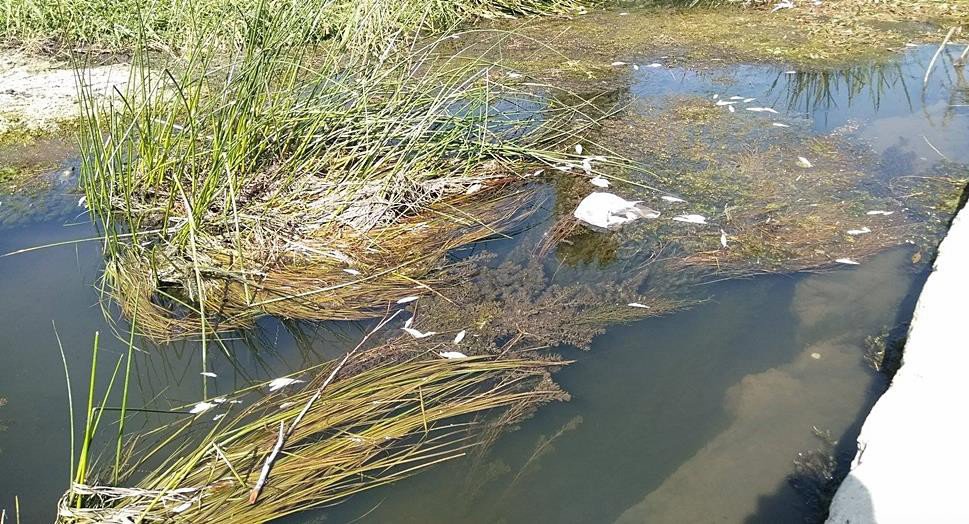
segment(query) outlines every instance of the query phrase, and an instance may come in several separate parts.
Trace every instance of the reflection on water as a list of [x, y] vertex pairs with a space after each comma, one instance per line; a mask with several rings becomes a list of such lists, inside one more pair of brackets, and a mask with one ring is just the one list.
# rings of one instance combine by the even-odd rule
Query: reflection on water
[[[549, 406], [484, 453], [445, 465], [391, 487], [368, 493], [321, 513], [290, 517], [290, 522], [523, 522], [688, 522], [797, 521], [812, 511], [788, 482], [797, 452], [817, 448], [813, 427], [850, 443], [857, 424], [884, 384], [863, 362], [863, 340], [905, 321], [921, 277], [911, 272], [911, 252], [899, 248], [852, 269], [817, 275], [773, 276], [711, 285], [699, 290], [709, 301], [689, 311], [612, 329], [594, 340], [590, 353], [564, 349], [565, 356], [578, 360], [557, 375], [573, 402]], [[100, 310], [96, 282], [101, 261], [97, 243], [82, 243], [0, 259], [0, 400], [0, 507], [11, 507], [12, 496], [19, 495], [25, 522], [49, 521], [68, 478], [68, 418], [63, 369], [51, 321], [65, 346], [75, 398], [85, 390], [93, 332], [112, 333]], [[943, 159], [969, 163], [969, 113], [949, 97], [965, 82], [945, 54], [928, 89], [921, 90], [921, 75], [933, 49], [919, 49], [889, 67], [860, 67], [838, 74], [787, 73], [781, 68], [759, 65], [708, 71], [640, 69], [630, 92], [645, 100], [677, 93], [758, 97], [758, 104], [786, 110], [782, 117], [798, 132], [817, 133], [846, 128], [870, 144], [881, 157], [886, 178], [923, 172]], [[318, 363], [352, 347], [367, 328], [366, 323], [295, 324], [266, 319], [253, 332], [210, 345], [207, 367], [219, 376], [213, 380], [200, 376], [202, 355], [194, 341], [156, 347], [145, 344], [137, 359], [134, 404], [164, 409], [199, 400], [205, 385], [210, 396]], [[76, 197], [54, 196], [71, 202], [70, 211], [15, 223], [0, 231], [0, 252], [94, 235], [88, 225], [63, 226], [76, 220]], [[605, 238], [562, 254], [565, 258], [588, 265], [588, 271], [607, 271], [615, 251]], [[105, 336], [101, 355], [107, 362], [120, 356], [125, 343]], [[491, 250], [511, 250], [514, 239], [491, 243]], [[138, 422], [143, 425], [170, 415], [150, 414]], [[542, 233], [536, 224], [533, 233], [518, 237], [533, 240]], [[750, 118], [776, 118], [758, 113]]]

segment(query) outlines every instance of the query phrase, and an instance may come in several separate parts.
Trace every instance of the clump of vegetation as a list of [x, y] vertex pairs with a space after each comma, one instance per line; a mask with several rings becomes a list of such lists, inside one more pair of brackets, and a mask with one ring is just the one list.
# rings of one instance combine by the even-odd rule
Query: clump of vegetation
[[794, 467], [795, 471], [788, 479], [789, 484], [798, 492], [807, 510], [807, 515], [810, 522], [822, 522], [827, 516], [829, 505], [842, 479], [837, 478], [838, 464], [836, 448], [838, 443], [832, 436], [830, 430], [820, 430], [814, 426], [813, 433], [821, 444], [817, 449], [798, 453], [794, 461]]
[[335, 502], [350, 495], [404, 478], [434, 464], [460, 457], [483, 442], [482, 438], [528, 414], [541, 405], [568, 397], [550, 379], [549, 370], [567, 363], [541, 359], [479, 357], [452, 359], [429, 356], [426, 349], [407, 341], [389, 342], [358, 353], [353, 350], [342, 359], [292, 375], [307, 381], [304, 388], [296, 381], [268, 395], [253, 398], [266, 384], [196, 404], [183, 420], [149, 431], [127, 435], [122, 448], [123, 421], [113, 463], [96, 468], [90, 446], [103, 414], [104, 400], [97, 409], [92, 390], [88, 400], [87, 422], [72, 485], [58, 504], [58, 522], [83, 523], [126, 521], [262, 522]]
[[0, 0], [0, 12], [4, 13], [0, 26], [0, 35], [7, 43], [49, 50], [82, 48], [107, 52], [127, 52], [141, 45], [143, 36], [154, 50], [170, 50], [188, 47], [205, 33], [218, 32], [226, 39], [239, 38], [246, 30], [237, 22], [240, 15], [248, 15], [266, 7], [283, 14], [297, 4], [306, 7], [308, 25], [317, 17], [324, 23], [314, 26], [309, 25], [300, 29], [312, 28], [315, 41], [331, 38], [367, 44], [375, 37], [382, 41], [398, 32], [447, 28], [472, 18], [512, 18], [517, 16], [573, 13], [581, 8], [576, 0], [507, 0], [428, 2], [417, 0], [326, 0], [263, 2], [259, 0], [206, 1], [164, 0], [123, 0], [108, 2], [93, 0]]
[[129, 317], [138, 309], [141, 329], [158, 339], [246, 326], [261, 313], [293, 318], [358, 318], [370, 315], [369, 309], [411, 295], [428, 293], [435, 281], [421, 282], [450, 248], [495, 234], [516, 217], [525, 195], [510, 183], [563, 158], [577, 131], [575, 115], [594, 109], [581, 104], [563, 105], [500, 81], [499, 70], [477, 61], [438, 62], [435, 42], [402, 56], [393, 54], [376, 61], [326, 49], [309, 59], [304, 53], [313, 31], [303, 31], [302, 9], [281, 15], [268, 11], [251, 23], [242, 46], [228, 58], [202, 40], [187, 59], [173, 64], [156, 64], [148, 54], [138, 56], [124, 101], [105, 107], [85, 95], [82, 182], [91, 213], [107, 231], [105, 281]]

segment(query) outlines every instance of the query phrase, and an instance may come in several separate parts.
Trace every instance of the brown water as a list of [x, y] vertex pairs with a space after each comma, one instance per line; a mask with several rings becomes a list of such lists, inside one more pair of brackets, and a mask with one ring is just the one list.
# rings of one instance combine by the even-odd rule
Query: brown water
[[[843, 467], [861, 420], [886, 384], [863, 360], [865, 338], [905, 324], [924, 276], [911, 262], [911, 250], [901, 246], [855, 266], [823, 274], [774, 275], [708, 285], [696, 292], [710, 300], [687, 311], [611, 328], [595, 339], [588, 353], [566, 348], [562, 353], [577, 361], [556, 376], [574, 400], [548, 407], [504, 437], [485, 455], [443, 465], [411, 479], [358, 496], [336, 507], [287, 519], [296, 522], [752, 522], [788, 522], [814, 518], [818, 511], [810, 480], [796, 475], [794, 461], [799, 453], [823, 447], [814, 430], [830, 432]], [[123, 353], [125, 342], [112, 338], [95, 289], [102, 260], [97, 242], [85, 242], [0, 258], [0, 414], [0, 508], [11, 510], [18, 495], [24, 522], [48, 522], [67, 483], [69, 465], [67, 396], [55, 331], [63, 342], [76, 404], [85, 391], [93, 332], [102, 332], [102, 358], [112, 363]], [[881, 160], [877, 170], [887, 185], [895, 176], [931, 175], [945, 156], [952, 163], [969, 163], [969, 113], [951, 102], [960, 73], [945, 57], [928, 90], [920, 90], [921, 75], [932, 49], [917, 49], [891, 66], [875, 86], [853, 70], [826, 78], [826, 98], [803, 86], [821, 78], [788, 74], [772, 66], [724, 67], [723, 71], [640, 70], [628, 90], [640, 100], [659, 101], [673, 93], [708, 95], [730, 88], [755, 97], [803, 123], [802, 133], [821, 133], [850, 124]], [[266, 318], [252, 334], [229, 341], [226, 351], [210, 353], [208, 366], [219, 378], [203, 379], [199, 347], [191, 341], [157, 348], [145, 343], [137, 357], [133, 405], [171, 406], [198, 401], [206, 393], [225, 392], [320, 362], [356, 345], [367, 323], [292, 324]], [[0, 253], [95, 235], [66, 185], [54, 183], [42, 213], [21, 212], [0, 226]], [[485, 247], [501, 254], [539, 237], [552, 217], [539, 216], [533, 228], [513, 239]], [[77, 162], [69, 160], [50, 170], [55, 178]], [[0, 210], [19, 197], [3, 196]], [[607, 277], [611, 267], [589, 269]], [[156, 415], [141, 422], [147, 424], [171, 415]]]

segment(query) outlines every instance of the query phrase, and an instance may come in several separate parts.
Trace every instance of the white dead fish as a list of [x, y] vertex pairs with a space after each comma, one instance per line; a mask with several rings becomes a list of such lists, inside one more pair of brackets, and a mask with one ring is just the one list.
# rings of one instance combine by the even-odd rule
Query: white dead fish
[[728, 106], [728, 108], [729, 112], [734, 113], [736, 112], [735, 108], [731, 105], [732, 106]]
[[203, 413], [215, 407], [216, 404], [208, 402], [202, 402], [196, 403], [193, 407], [188, 413], [194, 414], [198, 414]]
[[466, 330], [461, 330], [461, 331], [457, 333], [453, 341], [454, 344], [459, 344], [465, 338], [466, 334]]
[[588, 175], [591, 175], [592, 171], [592, 159], [590, 158], [584, 158], [582, 162], [582, 167], [583, 171]]
[[273, 392], [293, 384], [303, 383], [304, 381], [287, 377], [283, 377], [272, 380], [268, 384], [270, 392]]
[[361, 275], [360, 271], [350, 268], [344, 268], [343, 271], [348, 274], [355, 276]]
[[202, 372], [199, 374], [205, 377], [214, 378], [218, 377], [216, 376], [218, 375], [212, 372]]
[[743, 101], [743, 103], [749, 103], [756, 100], [755, 96], [750, 98], [745, 98]]
[[731, 95], [730, 100], [741, 100], [745, 97], [739, 96], [732, 96]]
[[437, 332], [430, 331], [426, 332], [422, 332], [414, 328], [406, 327], [401, 329], [416, 339], [420, 339], [428, 337], [437, 334]]
[[194, 502], [195, 501], [189, 500], [173, 508], [172, 507], [172, 512], [177, 514], [181, 513], [191, 508]]
[[797, 74], [797, 71], [791, 70], [787, 71], [785, 71], [784, 74], [788, 75], [792, 75]]
[[637, 308], [648, 309], [651, 307], [637, 302], [632, 302], [627, 304], [627, 306]]
[[871, 230], [866, 226], [859, 229], [848, 230], [847, 233], [849, 235], [855, 236], [864, 234], [871, 233]]
[[746, 110], [754, 112], [767, 112], [775, 114], [779, 113], [775, 109], [767, 107], [747, 107]]
[[523, 75], [519, 73], [515, 72], [508, 72], [507, 75], [509, 78], [516, 79], [521, 78]]
[[618, 16], [628, 16], [629, 13], [627, 12], [622, 12], [618, 13]]
[[609, 187], [610, 183], [607, 179], [601, 176], [597, 176], [591, 179], [590, 178], [590, 182], [593, 186], [604, 188]]
[[718, 100], [715, 104], [717, 106], [729, 106], [738, 103], [737, 101]]
[[574, 147], [575, 152], [580, 155], [583, 153], [583, 146], [580, 144], [576, 144]]
[[225, 417], [226, 415], [224, 412], [223, 414], [219, 414], [214, 416], [212, 419], [213, 421], [217, 421]]
[[723, 248], [727, 248], [728, 246], [728, 241], [727, 236], [724, 230], [722, 229], [721, 228], [720, 233], [721, 231], [720, 242]]
[[562, 172], [570, 172], [576, 167], [575, 165], [566, 163], [567, 164], [562, 164], [554, 166], [552, 167], [555, 169]]
[[78, 207], [86, 207], [86, 196], [83, 196], [79, 198], [78, 203], [77, 202]]
[[672, 196], [662, 196], [661, 199], [668, 202], [675, 203], [685, 203], [686, 201], [680, 198], [679, 198]]
[[895, 212], [893, 211], [875, 210], [871, 210], [866, 213], [868, 215], [876, 215], [887, 216], [891, 215]]
[[837, 263], [848, 265], [859, 265], [860, 263], [856, 261], [849, 258], [840, 258], [835, 260], [836, 264]]
[[791, 127], [788, 125], [783, 123], [777, 122], [773, 122], [772, 125], [772, 126], [776, 127], [785, 128]]
[[404, 327], [407, 328], [411, 327], [412, 323], [413, 323], [414, 317], [412, 316], [405, 321]]
[[805, 168], [809, 168], [813, 167], [813, 165], [809, 160], [802, 156], [799, 156], [798, 159], [797, 163], [799, 167]]
[[771, 11], [773, 13], [783, 9], [789, 9], [795, 7], [795, 6], [792, 0], [783, 0], [774, 5]]
[[641, 68], [640, 67], [638, 64], [633, 64], [633, 69], [637, 71]]
[[719, 94], [715, 94], [711, 97], [715, 100], [717, 100], [719, 98]]
[[466, 196], [467, 195], [473, 194], [481, 190], [483, 186], [481, 183], [475, 183], [468, 187], [468, 188], [465, 192]]
[[587, 224], [604, 229], [616, 229], [629, 222], [642, 218], [652, 219], [658, 217], [661, 213], [641, 205], [641, 201], [628, 201], [614, 194], [602, 192], [594, 192], [583, 199], [579, 204], [573, 214], [575, 218]]
[[644, 67], [651, 68], [659, 68], [663, 67], [663, 65], [659, 63], [652, 63], [647, 65]]
[[696, 214], [684, 214], [675, 216], [672, 220], [681, 222], [699, 224], [706, 224], [706, 217]]
[[404, 304], [412, 302], [418, 300], [419, 296], [407, 296], [396, 301], [397, 304]]
[[622, 61], [616, 61], [612, 63], [611, 66], [616, 67], [624, 66], [628, 64], [627, 63]]
[[444, 358], [449, 359], [459, 359], [468, 358], [467, 355], [460, 352], [452, 351], [445, 352], [440, 352], [439, 355]]

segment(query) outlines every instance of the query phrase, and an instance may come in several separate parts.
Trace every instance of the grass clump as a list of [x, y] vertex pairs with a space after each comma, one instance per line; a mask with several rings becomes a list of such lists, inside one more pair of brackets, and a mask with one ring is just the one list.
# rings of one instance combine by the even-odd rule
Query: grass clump
[[83, 151], [82, 182], [90, 211], [107, 232], [106, 283], [129, 317], [137, 308], [142, 330], [158, 339], [246, 326], [261, 314], [310, 319], [358, 318], [372, 314], [368, 310], [409, 295], [428, 293], [434, 281], [422, 282], [450, 248], [494, 235], [517, 216], [525, 195], [510, 184], [544, 165], [561, 161], [577, 130], [574, 118], [590, 107], [555, 105], [554, 100], [501, 82], [499, 71], [479, 61], [455, 60], [441, 65], [434, 42], [403, 55], [389, 54], [378, 61], [326, 49], [308, 59], [305, 50], [315, 31], [305, 29], [307, 11], [296, 9], [282, 15], [267, 9], [254, 18], [240, 47], [228, 56], [210, 40], [200, 41], [183, 61], [155, 64], [147, 53], [135, 58], [130, 85], [122, 100], [99, 104], [81, 79], [86, 124], [80, 133]]

